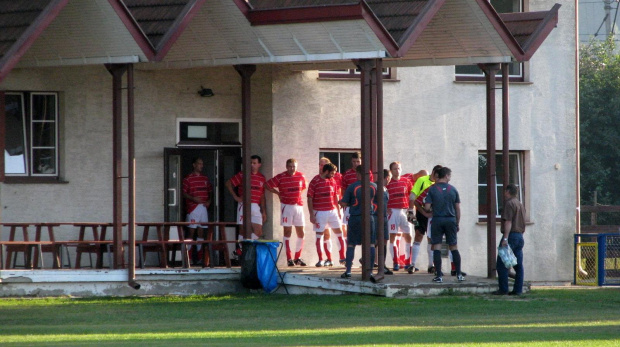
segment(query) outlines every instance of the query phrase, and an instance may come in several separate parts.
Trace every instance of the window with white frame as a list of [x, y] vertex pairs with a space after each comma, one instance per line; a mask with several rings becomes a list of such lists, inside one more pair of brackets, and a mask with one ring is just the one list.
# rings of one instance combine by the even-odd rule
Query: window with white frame
[[59, 119], [58, 94], [54, 92], [5, 92], [4, 125], [5, 135], [4, 144], [4, 171], [5, 177], [15, 176], [20, 177], [48, 177], [57, 178], [59, 174], [59, 149], [58, 145]]
[[[476, 65], [457, 65], [455, 68], [455, 76], [457, 81], [467, 81], [484, 80], [484, 72]], [[490, 0], [490, 2], [498, 13], [505, 13], [524, 12], [524, 0]], [[525, 63], [514, 62], [509, 65], [509, 81], [524, 81], [524, 73]], [[501, 76], [502, 72], [499, 70], [496, 76]]]
[[[478, 157], [478, 195], [479, 205], [478, 212], [480, 220], [486, 220], [489, 207], [487, 199], [488, 184], [487, 179], [488, 157], [486, 152], [480, 151]], [[517, 198], [523, 202], [524, 192], [524, 151], [511, 151], [509, 154], [509, 183], [517, 185], [518, 191]], [[504, 189], [503, 174], [504, 170], [503, 163], [503, 155], [500, 153], [496, 155], [496, 185], [494, 191], [496, 199], [496, 203], [495, 210], [499, 219], [503, 209], [503, 195]]]
[[[339, 69], [337, 70], [319, 70], [319, 78], [326, 79], [359, 79], [361, 75], [361, 69]], [[383, 75], [383, 79], [388, 80], [396, 80], [396, 68], [382, 68]]]
[[338, 172], [343, 174], [352, 167], [351, 161], [353, 154], [360, 151], [359, 149], [336, 149], [332, 150], [328, 149], [321, 149], [319, 153], [319, 158], [325, 157], [329, 159], [338, 168]]

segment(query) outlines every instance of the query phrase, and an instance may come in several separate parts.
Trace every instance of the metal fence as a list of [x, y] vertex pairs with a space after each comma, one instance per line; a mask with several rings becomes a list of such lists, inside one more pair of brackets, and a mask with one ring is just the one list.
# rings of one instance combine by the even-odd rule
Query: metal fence
[[574, 283], [578, 285], [597, 285], [601, 286], [608, 285], [620, 285], [620, 234], [616, 233], [612, 234], [575, 234], [575, 240]]

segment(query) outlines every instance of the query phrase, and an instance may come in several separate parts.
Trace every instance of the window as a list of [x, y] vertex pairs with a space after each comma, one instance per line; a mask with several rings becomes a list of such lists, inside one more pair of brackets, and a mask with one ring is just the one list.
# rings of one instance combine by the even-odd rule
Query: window
[[[360, 69], [341, 69], [339, 70], [319, 70], [319, 78], [330, 79], [359, 79], [361, 75]], [[396, 68], [383, 68], [383, 80], [396, 80]]]
[[9, 177], [40, 177], [57, 178], [59, 174], [58, 128], [58, 94], [51, 92], [6, 92], [4, 100], [4, 130], [6, 135], [4, 141], [4, 168], [5, 180], [10, 181]]
[[[457, 65], [455, 68], [456, 81], [480, 81], [484, 80], [484, 72], [476, 65]], [[524, 0], [490, 0], [490, 2], [498, 13], [505, 13], [524, 12]], [[524, 81], [524, 63], [514, 62], [509, 65], [509, 81]], [[496, 76], [502, 76], [501, 71], [499, 71]]]
[[[488, 187], [487, 176], [487, 152], [479, 152], [478, 159], [478, 182], [479, 220], [485, 220], [488, 212], [487, 191]], [[516, 185], [518, 189], [518, 197], [525, 205], [524, 196], [524, 152], [509, 152], [509, 182]], [[496, 185], [495, 189], [497, 217], [500, 218], [503, 206], [503, 154], [496, 154]]]
[[240, 135], [241, 123], [236, 120], [209, 120], [190, 118], [177, 118], [177, 144], [180, 146], [210, 146], [214, 145], [221, 146], [231, 146], [238, 147], [241, 143]]
[[347, 170], [351, 169], [351, 160], [354, 152], [356, 152], [360, 149], [340, 150], [333, 150], [321, 149], [319, 154], [319, 158], [325, 157], [329, 158], [332, 163], [337, 166], [338, 170], [343, 175]]

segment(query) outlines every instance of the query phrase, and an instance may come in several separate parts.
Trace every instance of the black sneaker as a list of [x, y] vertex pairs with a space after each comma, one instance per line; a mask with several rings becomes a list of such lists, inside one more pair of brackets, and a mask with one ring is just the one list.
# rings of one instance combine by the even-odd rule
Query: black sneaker
[[393, 270], [394, 271], [399, 271], [399, 267], [400, 268], [398, 263], [394, 263]]
[[339, 264], [344, 265], [346, 264], [346, 259], [339, 259]]
[[393, 275], [393, 273], [390, 269], [386, 267], [384, 270], [384, 274], [387, 275]]
[[443, 283], [443, 279], [442, 276], [436, 276], [432, 281], [436, 283]]
[[411, 265], [406, 268], [408, 273], [408, 274], [412, 274], [419, 271], [419, 269], [412, 265]]
[[330, 260], [326, 260], [323, 265], [323, 266], [328, 267], [332, 267], [333, 265], [332, 261]]
[[293, 260], [291, 259], [290, 258], [287, 262], [287, 264], [290, 268], [291, 267], [295, 266], [295, 264]]
[[[451, 272], [451, 276], [456, 276], [457, 274], [456, 275], [456, 270], [452, 270]], [[463, 276], [467, 276], [467, 274], [465, 272], [461, 271], [461, 275]]]
[[434, 274], [436, 270], [434, 266], [429, 266], [427, 270], [428, 273], [430, 274]]
[[323, 267], [324, 265], [323, 261], [319, 260], [315, 265], [317, 267]]
[[306, 266], [307, 264], [300, 258], [294, 260], [294, 264], [300, 266]]
[[345, 279], [350, 278], [352, 277], [351, 273], [350, 273], [344, 272], [346, 273], [343, 273], [340, 277]]

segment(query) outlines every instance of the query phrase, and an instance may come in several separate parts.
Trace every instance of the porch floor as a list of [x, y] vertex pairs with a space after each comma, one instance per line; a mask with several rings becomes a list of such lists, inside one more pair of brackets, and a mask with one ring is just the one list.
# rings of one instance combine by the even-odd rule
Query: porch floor
[[[136, 269], [136, 280], [142, 287], [136, 290], [127, 286], [127, 271], [123, 269], [116, 270], [102, 269], [24, 270], [20, 269], [0, 270], [0, 297], [33, 296], [121, 296], [144, 295], [187, 295], [206, 294], [215, 295], [253, 292], [242, 286], [240, 279], [240, 268], [176, 268], [162, 269], [158, 268]], [[361, 280], [361, 269], [354, 267], [351, 279], [343, 279], [339, 276], [345, 271], [343, 266], [336, 266], [329, 268], [310, 267], [280, 268], [283, 282], [275, 292], [281, 294], [326, 294], [330, 295], [353, 294], [372, 295], [390, 297], [413, 297], [443, 295], [453, 293], [486, 294], [497, 289], [497, 280], [467, 275], [465, 282], [457, 282], [455, 277], [448, 275], [444, 277], [444, 283], [432, 283], [433, 275], [423, 272], [408, 274], [402, 270], [386, 276], [382, 281], [375, 283]], [[525, 290], [530, 290], [527, 283]]]

